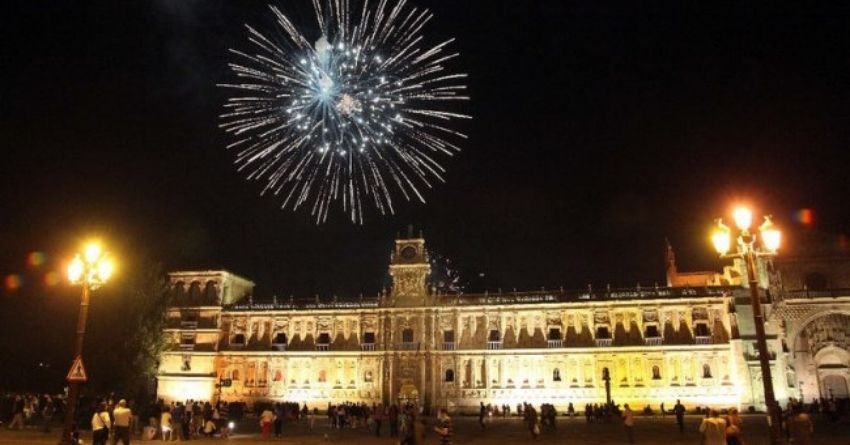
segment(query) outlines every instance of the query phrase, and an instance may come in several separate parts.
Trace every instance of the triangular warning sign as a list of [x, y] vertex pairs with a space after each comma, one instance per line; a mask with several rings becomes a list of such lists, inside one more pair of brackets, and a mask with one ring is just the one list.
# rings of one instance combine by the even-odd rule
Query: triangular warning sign
[[69, 382], [87, 382], [87, 376], [82, 360], [81, 356], [77, 356], [72, 364], [66, 379]]

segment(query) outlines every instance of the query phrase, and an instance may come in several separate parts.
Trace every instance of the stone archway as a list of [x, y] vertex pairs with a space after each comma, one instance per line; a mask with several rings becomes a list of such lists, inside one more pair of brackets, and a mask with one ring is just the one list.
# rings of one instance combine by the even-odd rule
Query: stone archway
[[798, 329], [793, 345], [794, 357], [793, 366], [803, 399], [810, 400], [815, 398], [840, 397], [848, 397], [850, 385], [850, 314], [839, 312], [827, 312], [810, 318]]
[[850, 397], [850, 355], [849, 351], [833, 345], [828, 345], [818, 351], [815, 356], [818, 378], [821, 390], [821, 397], [841, 399]]

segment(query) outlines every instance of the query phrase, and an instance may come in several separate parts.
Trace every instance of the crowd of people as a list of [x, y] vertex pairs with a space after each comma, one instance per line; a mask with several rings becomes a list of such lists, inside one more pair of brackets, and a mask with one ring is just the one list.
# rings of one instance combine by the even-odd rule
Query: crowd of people
[[59, 395], [24, 393], [8, 393], [0, 397], [0, 424], [6, 422], [9, 429], [22, 430], [26, 428], [33, 429], [39, 429], [46, 433], [51, 431], [51, 424], [54, 418], [61, 418], [64, 412], [64, 397]]
[[[129, 444], [131, 437], [166, 441], [213, 437], [228, 438], [235, 422], [242, 419], [249, 411], [254, 415], [264, 438], [279, 437], [291, 426], [299, 423], [308, 431], [313, 431], [320, 412], [318, 407], [309, 408], [305, 402], [259, 402], [250, 407], [241, 402], [215, 402], [191, 400], [167, 403], [162, 400], [140, 404], [111, 395], [103, 397], [82, 398], [73, 434], [79, 439], [79, 430], [92, 428], [92, 445]], [[429, 409], [412, 404], [371, 404], [346, 402], [338, 404], [327, 404], [323, 413], [327, 418], [327, 426], [332, 429], [361, 429], [366, 433], [382, 436], [384, 429], [402, 445], [422, 444], [425, 434], [433, 429], [442, 444], [450, 444], [453, 436], [452, 420], [446, 409], [440, 409], [432, 428], [427, 427]], [[680, 432], [685, 433], [684, 419], [687, 412], [705, 416], [698, 427], [705, 445], [742, 445], [744, 441], [744, 423], [736, 407], [722, 410], [693, 405], [688, 410], [678, 399], [670, 410], [662, 403], [657, 411], [646, 405], [642, 410], [643, 416], [674, 415]], [[64, 395], [32, 394], [7, 394], [0, 397], [0, 423], [11, 429], [40, 429], [49, 433], [51, 423], [64, 417]], [[792, 398], [783, 410], [779, 408], [783, 433], [797, 444], [809, 444], [813, 430], [813, 416], [820, 416], [827, 421], [837, 421], [850, 407], [850, 400], [817, 399], [806, 405]], [[573, 417], [576, 413], [572, 402], [560, 415], [554, 405], [545, 403], [538, 407], [528, 403], [518, 403], [515, 408], [508, 404], [494, 405], [480, 402], [477, 420], [483, 430], [496, 417], [518, 416], [533, 439], [545, 432], [555, 432], [558, 415]], [[628, 403], [622, 406], [614, 402], [584, 405], [584, 415], [587, 423], [621, 421], [629, 444], [634, 441], [635, 415]]]

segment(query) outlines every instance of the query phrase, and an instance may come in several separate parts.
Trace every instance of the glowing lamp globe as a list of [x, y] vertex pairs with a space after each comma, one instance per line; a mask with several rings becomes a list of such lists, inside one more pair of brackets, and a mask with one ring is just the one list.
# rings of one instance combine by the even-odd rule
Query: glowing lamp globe
[[108, 258], [103, 258], [98, 264], [98, 276], [101, 281], [107, 281], [111, 276], [114, 270], [114, 263]]
[[85, 246], [84, 254], [86, 261], [91, 264], [96, 262], [100, 258], [102, 251], [100, 244], [95, 242], [93, 242]]
[[731, 239], [729, 233], [721, 231], [716, 231], [712, 236], [712, 242], [716, 251], [721, 255], [725, 255], [729, 251]]
[[737, 207], [733, 212], [733, 218], [737, 227], [741, 230], [747, 230], [751, 227], [752, 221], [752, 213], [749, 208], [743, 207]]
[[779, 249], [781, 242], [781, 233], [772, 223], [769, 217], [765, 217], [765, 221], [760, 228], [763, 243], [765, 248], [771, 252], [775, 252]]
[[76, 256], [71, 262], [68, 266], [67, 270], [67, 274], [68, 278], [71, 283], [79, 283], [82, 277], [84, 270], [84, 264], [82, 260], [79, 256]]

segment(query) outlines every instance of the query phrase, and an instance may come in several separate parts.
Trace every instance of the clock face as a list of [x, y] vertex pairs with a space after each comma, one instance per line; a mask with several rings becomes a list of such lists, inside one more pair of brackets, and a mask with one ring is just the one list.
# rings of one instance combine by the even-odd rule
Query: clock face
[[416, 251], [415, 247], [411, 246], [406, 246], [408, 247], [403, 248], [401, 252], [401, 255], [403, 259], [409, 260], [413, 259], [416, 255]]

